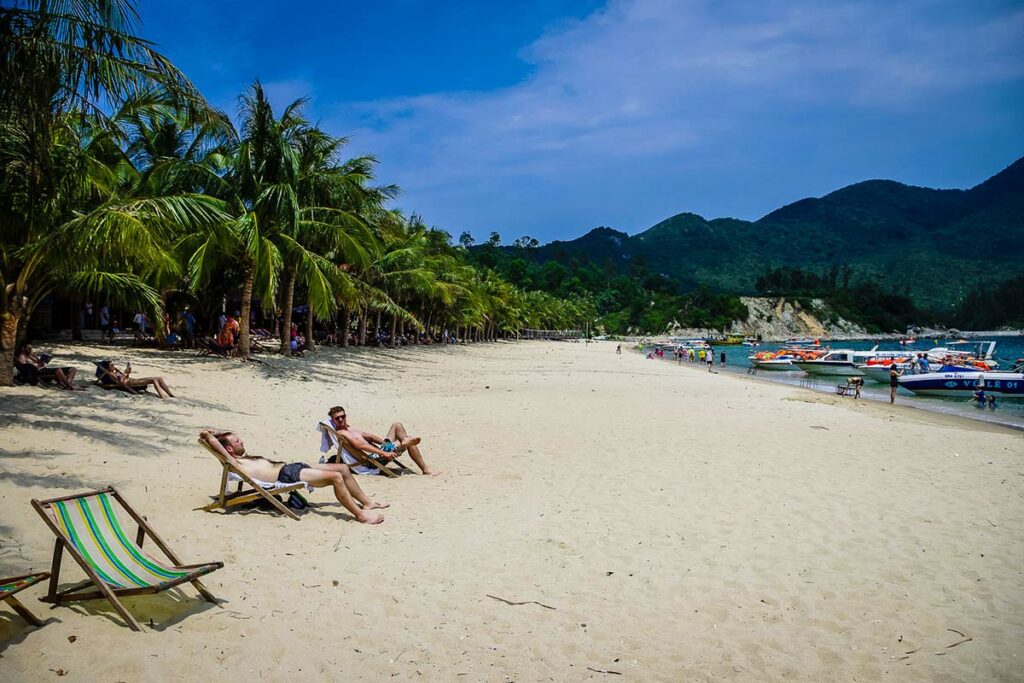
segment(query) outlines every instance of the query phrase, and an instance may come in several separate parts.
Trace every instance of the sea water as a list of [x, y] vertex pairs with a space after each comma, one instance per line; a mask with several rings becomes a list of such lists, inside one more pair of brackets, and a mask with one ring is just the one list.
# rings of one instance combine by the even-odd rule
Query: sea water
[[[976, 402], [967, 398], [920, 396], [900, 387], [896, 399], [897, 403], [943, 413], [965, 416], [977, 419], [1024, 428], [1024, 399], [999, 400], [996, 409], [977, 406]], [[916, 344], [904, 346], [895, 341], [835, 341], [821, 340], [821, 346], [833, 349], [870, 350], [877, 344], [879, 350], [898, 350], [913, 355], [937, 346], [964, 349], [973, 348], [980, 341], [996, 341], [994, 356], [999, 362], [999, 369], [1008, 371], [1017, 359], [1024, 358], [1024, 336], [1000, 337], [969, 339], [968, 344], [954, 345], [951, 339], [918, 339]], [[757, 371], [757, 378], [833, 393], [837, 384], [845, 383], [845, 377], [825, 376], [812, 376], [800, 371]], [[751, 363], [747, 357], [757, 352], [778, 349], [781, 343], [762, 343], [759, 347], [737, 346], [715, 346], [715, 371], [722, 371], [720, 364], [721, 352], [726, 352], [726, 372], [746, 374]], [[866, 379], [862, 391], [862, 398], [889, 402], [889, 386]], [[676, 362], [666, 347], [666, 360]], [[682, 365], [690, 365], [685, 359]]]

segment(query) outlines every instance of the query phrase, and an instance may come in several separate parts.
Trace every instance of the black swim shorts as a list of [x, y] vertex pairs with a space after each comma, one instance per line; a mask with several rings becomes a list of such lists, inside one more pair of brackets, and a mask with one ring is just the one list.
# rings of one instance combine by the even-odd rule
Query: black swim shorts
[[279, 472], [278, 479], [279, 482], [289, 484], [300, 482], [300, 473], [302, 470], [310, 467], [308, 464], [297, 462], [284, 465]]

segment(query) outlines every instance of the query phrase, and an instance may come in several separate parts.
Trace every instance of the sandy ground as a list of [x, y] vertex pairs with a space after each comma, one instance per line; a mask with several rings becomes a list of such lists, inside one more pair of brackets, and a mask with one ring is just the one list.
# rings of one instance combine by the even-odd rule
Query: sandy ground
[[[329, 350], [303, 359], [269, 358], [265, 368], [212, 358], [117, 350], [116, 361], [131, 355], [137, 374], [163, 373], [182, 398], [171, 402], [91, 389], [76, 395], [34, 388], [4, 389], [0, 403], [0, 576], [48, 569], [54, 540], [28, 501], [114, 484], [188, 562], [222, 559], [227, 566], [204, 579], [220, 604], [203, 603], [192, 589], [125, 601], [148, 632], [132, 633], [101, 600], [55, 608], [38, 601], [42, 586], [20, 595], [48, 624], [34, 630], [0, 607], [0, 680], [140, 680], [173, 676], [184, 679], [279, 680], [292, 675], [369, 680], [569, 681], [630, 680], [1021, 680], [1024, 676], [1024, 435], [957, 419], [865, 403], [613, 353], [615, 345], [526, 342], [374, 352]], [[288, 460], [318, 458], [315, 422], [332, 404], [343, 404], [354, 425], [381, 431], [396, 417], [423, 437], [428, 461], [449, 471], [446, 477], [360, 478], [371, 496], [393, 503], [380, 527], [357, 524], [321, 489], [299, 522], [262, 512], [224, 514], [195, 511], [217, 489], [219, 466], [194, 443], [201, 427], [231, 427], [242, 433], [250, 452]], [[110, 356], [109, 349], [57, 348], [84, 368], [87, 359]], [[78, 581], [75, 567], [63, 579]]]

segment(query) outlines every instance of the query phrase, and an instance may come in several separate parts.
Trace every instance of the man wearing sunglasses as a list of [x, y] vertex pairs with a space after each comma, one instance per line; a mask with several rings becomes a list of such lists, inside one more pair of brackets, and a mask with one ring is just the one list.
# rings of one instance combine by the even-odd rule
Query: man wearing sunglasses
[[[360, 465], [354, 456], [348, 452], [348, 448], [356, 449], [369, 456], [387, 460], [392, 460], [407, 451], [413, 461], [425, 476], [438, 476], [444, 473], [430, 468], [425, 462], [419, 447], [421, 441], [420, 437], [411, 437], [401, 422], [392, 423], [385, 438], [357, 428], [348, 423], [346, 410], [341, 406], [330, 407], [327, 421], [345, 442], [341, 450], [342, 461], [358, 474], [378, 474], [376, 469]], [[339, 445], [327, 431], [324, 435], [321, 445], [321, 452], [327, 452]]]

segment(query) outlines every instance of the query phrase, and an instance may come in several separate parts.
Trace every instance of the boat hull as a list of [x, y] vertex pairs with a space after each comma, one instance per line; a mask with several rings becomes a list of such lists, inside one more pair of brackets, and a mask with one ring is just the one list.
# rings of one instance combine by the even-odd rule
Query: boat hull
[[986, 372], [982, 374], [982, 382], [984, 390], [988, 393], [995, 396], [1003, 398], [1024, 399], [1024, 373], [1004, 372]]
[[951, 373], [929, 373], [900, 377], [899, 382], [900, 386], [920, 395], [962, 397], [969, 398], [979, 387], [979, 383], [982, 378], [982, 373], [949, 372]]
[[778, 372], [787, 372], [800, 371], [800, 368], [796, 367], [790, 359], [783, 360], [757, 360], [753, 361], [754, 365], [760, 370]]
[[832, 376], [863, 376], [864, 373], [852, 362], [816, 361], [794, 361], [793, 365], [811, 375]]

